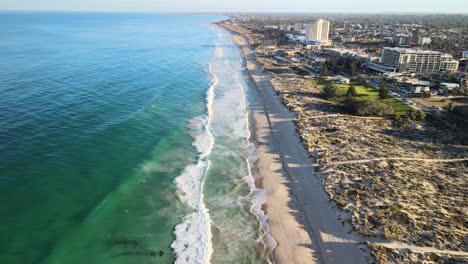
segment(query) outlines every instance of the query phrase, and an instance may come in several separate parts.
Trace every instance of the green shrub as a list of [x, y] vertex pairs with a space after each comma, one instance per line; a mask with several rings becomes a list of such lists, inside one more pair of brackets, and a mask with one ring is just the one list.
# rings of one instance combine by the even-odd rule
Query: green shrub
[[413, 109], [412, 109], [406, 113], [407, 118], [412, 121], [423, 121], [425, 119], [426, 115], [425, 113], [419, 110]]
[[331, 84], [331, 85], [326, 86], [323, 91], [323, 95], [326, 99], [331, 100], [329, 99], [334, 99], [340, 96], [341, 94], [339, 88], [334, 85]]

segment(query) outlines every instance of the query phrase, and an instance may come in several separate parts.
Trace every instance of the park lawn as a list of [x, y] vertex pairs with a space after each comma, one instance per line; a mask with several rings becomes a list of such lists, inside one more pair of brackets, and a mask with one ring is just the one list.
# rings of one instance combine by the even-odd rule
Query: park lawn
[[316, 79], [312, 79], [311, 81], [318, 89], [323, 90], [327, 85], [331, 83], [331, 81], [326, 80], [322, 79], [314, 78]]
[[[356, 98], [364, 100], [369, 100], [374, 101], [379, 100], [379, 93], [377, 89], [368, 84], [354, 84], [356, 89], [357, 94]], [[405, 115], [408, 111], [412, 109], [412, 108], [397, 98], [392, 97], [387, 99], [383, 100], [384, 103], [391, 106], [395, 109], [396, 114], [401, 115]], [[322, 90], [328, 85], [333, 82], [329, 80], [313, 79], [312, 81], [315, 86], [321, 90]], [[340, 90], [343, 95], [336, 100], [340, 101], [345, 100], [346, 96], [345, 95], [349, 88], [349, 84], [334, 84]]]
[[388, 105], [392, 106], [394, 109], [396, 114], [399, 115], [404, 115], [413, 108], [402, 101], [398, 99], [391, 97], [392, 98], [385, 99], [384, 102], [385, 103]]

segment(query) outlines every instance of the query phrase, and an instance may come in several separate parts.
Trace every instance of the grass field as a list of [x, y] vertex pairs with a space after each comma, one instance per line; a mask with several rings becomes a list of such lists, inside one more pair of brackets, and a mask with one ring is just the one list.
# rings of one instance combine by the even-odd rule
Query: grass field
[[[355, 87], [357, 92], [357, 96], [355, 98], [374, 101], [379, 100], [379, 93], [377, 89], [367, 84], [364, 85], [360, 84], [353, 83]], [[411, 107], [406, 104], [402, 101], [398, 99], [392, 97], [387, 99], [383, 100], [384, 103], [391, 106], [395, 109], [396, 114], [400, 115], [404, 115], [408, 111], [412, 109]], [[312, 80], [312, 81], [315, 86], [321, 90], [322, 90], [328, 85], [333, 82], [329, 80], [325, 80], [316, 79]], [[346, 99], [346, 93], [349, 87], [349, 84], [333, 84], [340, 90], [343, 95], [336, 100], [340, 101]]]

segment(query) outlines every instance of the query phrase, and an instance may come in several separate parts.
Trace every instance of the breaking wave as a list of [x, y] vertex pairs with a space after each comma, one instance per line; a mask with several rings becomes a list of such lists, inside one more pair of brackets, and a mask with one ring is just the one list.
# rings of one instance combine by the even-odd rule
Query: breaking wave
[[176, 239], [171, 246], [173, 248], [177, 258], [175, 263], [208, 263], [213, 250], [211, 243], [211, 227], [209, 213], [203, 201], [203, 194], [204, 180], [207, 172], [210, 166], [210, 161], [206, 158], [212, 151], [214, 144], [214, 138], [211, 132], [211, 120], [213, 113], [212, 107], [215, 94], [215, 89], [219, 81], [217, 77], [212, 73], [210, 63], [208, 67], [209, 72], [213, 79], [212, 83], [208, 90], [206, 99], [207, 103], [206, 108], [207, 112], [206, 116], [192, 120], [190, 125], [194, 135], [194, 144], [199, 154], [197, 162], [186, 167], [185, 171], [181, 175], [177, 177], [175, 181], [179, 191], [181, 199], [195, 211], [185, 217], [184, 221], [175, 228], [175, 232]]

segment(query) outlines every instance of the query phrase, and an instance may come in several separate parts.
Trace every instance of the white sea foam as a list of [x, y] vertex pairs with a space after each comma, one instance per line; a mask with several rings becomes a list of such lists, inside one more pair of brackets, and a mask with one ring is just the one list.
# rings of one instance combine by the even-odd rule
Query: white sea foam
[[262, 207], [266, 202], [266, 197], [264, 189], [255, 187], [254, 177], [252, 174], [253, 165], [257, 159], [256, 148], [254, 144], [250, 141], [251, 137], [248, 108], [247, 103], [248, 101], [247, 94], [244, 87], [245, 83], [241, 84], [241, 88], [243, 95], [244, 100], [243, 101], [242, 107], [245, 114], [244, 118], [245, 122], [245, 129], [247, 141], [248, 146], [247, 147], [248, 155], [246, 161], [248, 165], [249, 176], [247, 180], [252, 192], [254, 198], [252, 202], [251, 212], [257, 217], [261, 225], [263, 231], [263, 235], [261, 239], [265, 246], [269, 254], [277, 247], [277, 243], [271, 235], [269, 226], [267, 221], [268, 217], [262, 209]]
[[253, 198], [251, 202], [250, 212], [257, 217], [258, 221], [261, 226], [263, 233], [260, 239], [264, 245], [268, 253], [271, 253], [277, 245], [277, 242], [274, 240], [269, 231], [269, 226], [267, 222], [267, 216], [261, 207], [266, 203], [266, 196], [264, 190], [255, 186], [254, 178], [252, 174], [253, 165], [257, 158], [255, 145], [250, 142], [251, 135], [250, 130], [248, 106], [248, 95], [246, 89], [247, 85], [241, 77], [240, 70], [241, 72], [242, 58], [237, 65], [227, 58], [223, 61], [227, 70], [226, 74], [232, 77], [234, 81], [234, 89], [229, 92], [225, 92], [223, 101], [224, 103], [223, 108], [228, 111], [238, 113], [234, 120], [230, 119], [230, 132], [232, 137], [245, 139], [245, 148], [247, 151], [246, 163], [248, 167], [248, 176], [244, 178], [249, 186]]
[[214, 138], [211, 132], [211, 123], [213, 112], [212, 107], [215, 94], [215, 89], [218, 84], [219, 80], [211, 71], [211, 65], [208, 65], [209, 71], [213, 81], [207, 92], [207, 115], [203, 118], [194, 119], [191, 125], [194, 128], [199, 128], [193, 144], [199, 152], [199, 158], [197, 163], [188, 166], [182, 174], [176, 178], [176, 184], [181, 194], [181, 199], [194, 209], [194, 212], [185, 217], [184, 221], [175, 228], [176, 239], [171, 245], [176, 255], [176, 263], [192, 263], [196, 264], [209, 263], [212, 252], [211, 238], [212, 238], [209, 213], [203, 201], [203, 189], [205, 177], [210, 165], [210, 161], [205, 159], [212, 151], [214, 144]]
[[[253, 165], [257, 158], [255, 145], [249, 141], [248, 150], [248, 156], [246, 160], [248, 165], [249, 177], [247, 180], [251, 189], [254, 198], [252, 202], [251, 211], [258, 219], [261, 225], [263, 232], [261, 239], [265, 246], [269, 255], [277, 247], [277, 243], [271, 235], [269, 226], [267, 221], [268, 217], [262, 209], [262, 207], [266, 202], [266, 197], [264, 189], [256, 187], [252, 173]], [[249, 127], [249, 124], [247, 120], [247, 127]], [[248, 138], [250, 139], [250, 135]]]
[[[177, 258], [175, 263], [210, 263], [211, 255], [215, 261], [221, 258], [225, 260], [238, 260], [236, 250], [229, 250], [234, 254], [221, 256], [213, 255], [211, 225], [225, 236], [233, 237], [239, 244], [250, 243], [252, 239], [256, 239], [265, 246], [267, 252], [271, 252], [276, 246], [276, 242], [270, 235], [266, 216], [261, 206], [266, 202], [265, 191], [256, 187], [252, 173], [252, 165], [256, 159], [255, 146], [250, 142], [249, 117], [247, 102], [246, 84], [242, 80], [240, 75], [241, 65], [230, 60], [230, 53], [224, 54], [222, 47], [224, 35], [220, 32], [217, 45], [214, 51], [215, 59], [213, 66], [209, 64], [208, 69], [213, 81], [207, 93], [207, 112], [206, 116], [193, 119], [190, 124], [190, 128], [194, 131], [194, 145], [200, 154], [197, 162], [187, 167], [183, 173], [175, 179], [182, 198], [194, 211], [185, 217], [183, 223], [177, 226], [175, 230], [176, 239], [172, 245]], [[205, 203], [210, 204], [212, 223], [208, 209], [204, 204], [203, 187], [207, 172], [210, 168], [210, 160], [206, 158], [214, 148], [214, 135], [220, 136], [220, 140], [217, 144], [217, 151], [221, 151], [228, 157], [230, 152], [234, 156], [238, 156], [244, 148], [247, 153], [246, 163], [248, 174], [238, 179], [234, 177], [228, 180], [239, 181], [240, 186], [245, 186], [246, 180], [251, 194], [240, 197], [234, 192], [210, 197]], [[224, 208], [235, 208], [241, 203], [250, 203], [250, 212], [257, 217], [258, 225], [263, 230], [261, 238], [253, 237], [254, 231], [244, 226], [238, 219], [234, 220], [224, 216]], [[227, 142], [235, 142], [240, 139], [245, 141], [245, 145], [233, 147], [222, 143], [226, 136], [230, 138]], [[215, 89], [219, 92], [216, 102], [214, 101]], [[219, 81], [216, 75], [220, 76], [221, 82], [217, 88]], [[227, 241], [223, 243], [234, 245]], [[217, 163], [212, 163], [214, 168]], [[214, 114], [212, 108], [216, 109]]]

